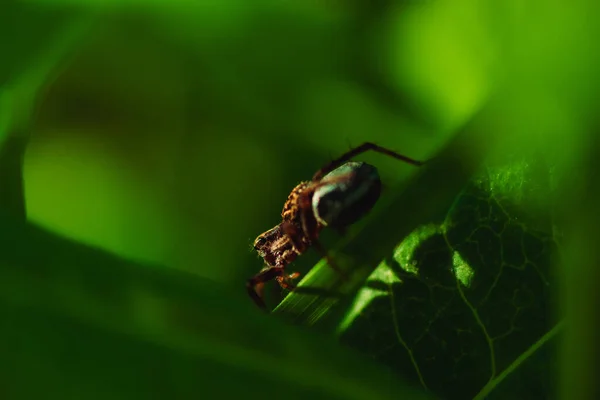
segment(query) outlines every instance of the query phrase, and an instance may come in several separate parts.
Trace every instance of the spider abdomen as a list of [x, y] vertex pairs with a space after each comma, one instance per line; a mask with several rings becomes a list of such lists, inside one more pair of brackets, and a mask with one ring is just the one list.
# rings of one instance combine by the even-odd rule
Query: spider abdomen
[[381, 181], [376, 167], [363, 162], [347, 162], [323, 177], [321, 184], [315, 191], [312, 198], [312, 208], [316, 220], [323, 225], [335, 228], [344, 228], [356, 222], [368, 213], [376, 203], [381, 193]]

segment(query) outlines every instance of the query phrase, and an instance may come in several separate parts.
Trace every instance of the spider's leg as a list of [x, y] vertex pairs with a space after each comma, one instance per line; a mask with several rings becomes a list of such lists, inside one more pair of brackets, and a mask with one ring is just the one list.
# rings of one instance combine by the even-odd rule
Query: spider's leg
[[316, 239], [311, 243], [317, 252], [320, 253], [321, 257], [325, 259], [328, 265], [329, 266], [344, 279], [347, 279], [347, 275], [337, 264], [330, 255], [323, 245]]
[[295, 253], [299, 254], [303, 253], [306, 246], [302, 241], [302, 237], [298, 233], [298, 227], [292, 223], [288, 221], [283, 221], [280, 225], [284, 233], [293, 246]]
[[284, 268], [278, 267], [267, 267], [261, 271], [253, 277], [247, 281], [246, 286], [249, 295], [256, 304], [263, 309], [267, 309], [263, 299], [263, 294], [262, 294], [264, 283], [277, 278], [283, 275]]
[[296, 279], [300, 276], [300, 273], [296, 272], [293, 273], [288, 275], [282, 275], [278, 276], [275, 278], [279, 284], [283, 289], [291, 291], [297, 288], [296, 287], [292, 282], [292, 281]]
[[336, 292], [329, 289], [320, 288], [316, 287], [297, 287], [292, 281], [298, 278], [300, 274], [297, 271], [291, 274], [286, 276], [280, 276], [276, 277], [276, 279], [282, 288], [286, 290], [301, 294], [317, 296], [332, 298], [340, 298], [344, 295], [342, 293]]
[[323, 176], [344, 164], [356, 156], [370, 150], [383, 154], [415, 166], [420, 166], [424, 164], [424, 162], [416, 160], [370, 142], [366, 142], [361, 145], [348, 151], [338, 158], [332, 161], [327, 165], [315, 173], [313, 177], [313, 181], [317, 181], [321, 180]]

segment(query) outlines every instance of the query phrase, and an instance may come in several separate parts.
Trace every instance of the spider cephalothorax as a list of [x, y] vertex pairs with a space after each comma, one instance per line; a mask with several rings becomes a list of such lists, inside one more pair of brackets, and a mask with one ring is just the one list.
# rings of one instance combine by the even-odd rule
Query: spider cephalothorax
[[[265, 267], [256, 275], [247, 282], [248, 293], [259, 306], [264, 307], [262, 296], [262, 288], [265, 282], [274, 279], [285, 289], [293, 289], [292, 280], [298, 277], [298, 272], [286, 275], [285, 268], [310, 247], [317, 249], [323, 256], [328, 258], [327, 253], [318, 240], [320, 231], [327, 226], [342, 232], [370, 211], [380, 196], [381, 183], [377, 168], [364, 162], [349, 162], [353, 157], [368, 150], [372, 150], [411, 164], [419, 166], [423, 163], [371, 143], [366, 143], [349, 151], [316, 172], [311, 181], [302, 182], [295, 187], [287, 198], [281, 214], [282, 222], [271, 229], [258, 236], [254, 243], [254, 247], [265, 263]], [[335, 264], [329, 260], [329, 265], [335, 268]]]
[[299, 253], [292, 244], [289, 236], [284, 234], [281, 225], [277, 225], [277, 226], [260, 235], [254, 242], [254, 248], [264, 260], [267, 266], [281, 266], [289, 264], [296, 258]]

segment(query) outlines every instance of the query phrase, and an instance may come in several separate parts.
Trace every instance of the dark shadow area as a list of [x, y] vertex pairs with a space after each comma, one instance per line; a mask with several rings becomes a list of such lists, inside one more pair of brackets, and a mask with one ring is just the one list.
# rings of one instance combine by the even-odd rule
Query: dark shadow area
[[26, 135], [15, 135], [6, 138], [0, 146], [0, 210], [20, 218], [24, 221], [26, 220], [26, 209], [23, 182], [23, 159], [28, 139]]

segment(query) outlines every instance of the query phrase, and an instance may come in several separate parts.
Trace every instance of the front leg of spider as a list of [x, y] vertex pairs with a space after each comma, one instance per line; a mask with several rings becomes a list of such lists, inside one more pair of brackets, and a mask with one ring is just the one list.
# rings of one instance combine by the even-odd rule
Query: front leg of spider
[[306, 240], [304, 235], [300, 228], [293, 223], [289, 221], [283, 221], [280, 225], [282, 231], [292, 245], [293, 250], [298, 254], [303, 253], [307, 246]]
[[263, 288], [265, 283], [274, 279], [280, 280], [284, 275], [284, 269], [280, 267], [267, 267], [247, 281], [246, 287], [249, 295], [256, 304], [261, 308], [266, 310], [266, 305], [263, 298]]
[[254, 243], [254, 248], [262, 258], [266, 265], [259, 273], [247, 281], [246, 285], [248, 293], [255, 303], [261, 308], [266, 309], [262, 292], [265, 283], [275, 279], [284, 289], [288, 289], [292, 287], [291, 280], [297, 277], [297, 274], [291, 274], [286, 276], [285, 271], [286, 266], [292, 263], [300, 252], [294, 245], [293, 238], [286, 234], [283, 227], [287, 223], [281, 223], [258, 236]]
[[284, 289], [290, 291], [292, 291], [296, 289], [296, 287], [293, 281], [300, 277], [300, 273], [296, 272], [287, 275], [283, 275], [276, 277], [276, 279], [280, 286]]

